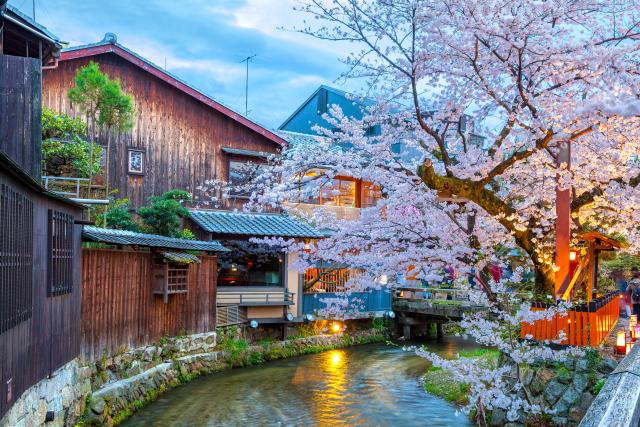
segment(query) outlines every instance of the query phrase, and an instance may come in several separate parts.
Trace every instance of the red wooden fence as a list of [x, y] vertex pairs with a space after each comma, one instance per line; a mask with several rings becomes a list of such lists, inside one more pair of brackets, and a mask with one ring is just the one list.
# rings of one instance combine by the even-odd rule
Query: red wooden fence
[[189, 265], [188, 292], [169, 296], [167, 305], [162, 302], [162, 295], [153, 295], [151, 253], [144, 252], [83, 248], [82, 253], [83, 266], [82, 275], [82, 330], [81, 353], [86, 359], [97, 360], [105, 350], [108, 356], [114, 354], [121, 346], [136, 347], [155, 342], [164, 336], [173, 336], [183, 333], [197, 333], [215, 330], [216, 312], [216, 256], [200, 256], [202, 263]]
[[[619, 301], [618, 292], [614, 292], [594, 300], [587, 305], [579, 306], [567, 312], [567, 316], [556, 315], [550, 320], [538, 320], [532, 324], [524, 322], [521, 326], [521, 337], [525, 338], [530, 335], [536, 340], [540, 341], [557, 339], [560, 331], [564, 331], [567, 337], [561, 344], [576, 346], [587, 346], [596, 347], [605, 340], [617, 323], [619, 315]], [[540, 306], [540, 310], [545, 308]]]

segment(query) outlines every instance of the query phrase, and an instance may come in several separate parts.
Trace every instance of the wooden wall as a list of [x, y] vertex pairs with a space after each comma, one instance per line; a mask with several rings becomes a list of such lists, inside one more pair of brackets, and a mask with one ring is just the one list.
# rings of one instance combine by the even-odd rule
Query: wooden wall
[[[32, 241], [27, 243], [33, 247], [31, 290], [32, 304], [31, 315], [27, 320], [0, 334], [0, 417], [8, 410], [24, 391], [74, 358], [78, 356], [80, 347], [80, 277], [81, 273], [80, 250], [81, 225], [74, 225], [74, 251], [73, 288], [72, 292], [64, 295], [51, 297], [47, 297], [47, 274], [48, 254], [47, 250], [48, 222], [48, 210], [53, 209], [73, 215], [76, 220], [82, 220], [81, 209], [34, 191], [5, 171], [0, 168], [0, 183], [27, 196], [33, 203]], [[1, 292], [7, 288], [8, 281], [16, 280], [12, 274], [13, 266], [11, 262], [0, 262], [0, 298], [5, 298], [11, 304], [11, 295]], [[6, 230], [0, 232], [0, 250], [10, 251], [11, 244], [6, 237], [10, 232]]]
[[[143, 204], [150, 195], [158, 195], [175, 187], [193, 191], [206, 180], [217, 179], [228, 180], [228, 164], [230, 156], [221, 152], [220, 148], [224, 146], [266, 152], [277, 152], [278, 147], [276, 143], [218, 112], [190, 96], [113, 53], [106, 53], [91, 57], [109, 77], [120, 79], [124, 90], [134, 97], [136, 110], [135, 123], [131, 132], [116, 136], [104, 131], [100, 131], [99, 142], [105, 146], [108, 138], [112, 138], [111, 173], [112, 185], [119, 189], [118, 197], [128, 197], [135, 208]], [[78, 58], [59, 62], [58, 68], [43, 71], [43, 105], [58, 111], [79, 116], [79, 111], [71, 106], [67, 96], [68, 90], [73, 86], [75, 75], [78, 69], [89, 62], [89, 58]], [[127, 174], [127, 147], [144, 150], [146, 163], [144, 176]]]
[[41, 68], [39, 59], [4, 55], [0, 55], [0, 150], [4, 153], [38, 181], [40, 180], [41, 168]]
[[152, 285], [152, 253], [142, 252], [83, 248], [82, 253], [83, 270], [82, 281], [82, 336], [81, 353], [87, 359], [98, 360], [105, 349], [110, 356], [121, 346], [136, 347], [156, 342], [163, 336], [174, 336], [180, 333], [197, 333], [215, 330], [216, 312], [216, 256], [200, 256], [202, 264], [192, 264], [189, 269], [188, 293], [170, 295], [168, 304], [163, 304], [161, 295], [154, 295]]

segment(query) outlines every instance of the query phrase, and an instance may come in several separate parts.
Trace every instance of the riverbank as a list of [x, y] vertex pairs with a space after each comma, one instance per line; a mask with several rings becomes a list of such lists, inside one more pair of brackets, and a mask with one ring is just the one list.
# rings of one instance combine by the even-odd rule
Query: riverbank
[[[496, 408], [490, 413], [487, 421], [490, 426], [498, 426], [523, 427], [527, 425], [552, 426], [577, 426], [580, 422], [591, 404], [602, 388], [608, 375], [616, 368], [617, 361], [603, 356], [596, 349], [587, 349], [584, 358], [571, 358], [561, 363], [528, 365], [520, 367], [523, 384], [533, 402], [553, 411], [553, 415], [543, 415], [533, 418], [522, 417], [515, 422], [508, 422], [505, 411]], [[437, 367], [430, 367], [423, 377], [423, 385], [427, 392], [460, 406], [468, 404], [469, 385], [454, 381], [453, 375]], [[501, 366], [501, 356], [499, 350], [489, 349], [479, 349], [471, 351], [460, 351], [456, 357], [477, 359], [477, 363], [485, 363], [488, 368]]]
[[[375, 328], [336, 335], [320, 335], [293, 339], [285, 341], [264, 341], [257, 345], [250, 345], [245, 341], [232, 336], [223, 338], [216, 346], [214, 351], [185, 355], [164, 360], [136, 375], [106, 384], [95, 391], [87, 400], [86, 409], [78, 425], [117, 425], [129, 417], [136, 411], [170, 390], [203, 375], [239, 367], [257, 365], [268, 361], [315, 353], [338, 348], [385, 341], [387, 337], [385, 329]], [[120, 371], [125, 371], [130, 360], [120, 358], [124, 366], [114, 367]]]

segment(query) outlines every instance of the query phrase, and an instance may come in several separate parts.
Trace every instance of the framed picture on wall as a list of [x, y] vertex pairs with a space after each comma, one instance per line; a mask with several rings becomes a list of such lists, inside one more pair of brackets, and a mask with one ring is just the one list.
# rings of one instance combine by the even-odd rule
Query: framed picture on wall
[[144, 172], [144, 158], [145, 152], [141, 150], [133, 149], [128, 149], [128, 174], [135, 174], [142, 175]]

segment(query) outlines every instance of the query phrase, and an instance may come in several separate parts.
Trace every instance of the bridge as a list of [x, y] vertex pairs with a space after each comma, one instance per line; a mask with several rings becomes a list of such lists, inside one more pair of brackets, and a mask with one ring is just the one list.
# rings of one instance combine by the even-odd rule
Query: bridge
[[406, 339], [429, 336], [435, 324], [436, 336], [440, 339], [443, 335], [442, 324], [451, 321], [458, 321], [462, 319], [464, 313], [469, 313], [486, 310], [486, 306], [476, 304], [472, 302], [471, 293], [480, 291], [453, 289], [425, 288], [421, 287], [399, 287], [394, 289], [392, 307], [397, 316], [397, 323], [402, 329], [402, 334]]

